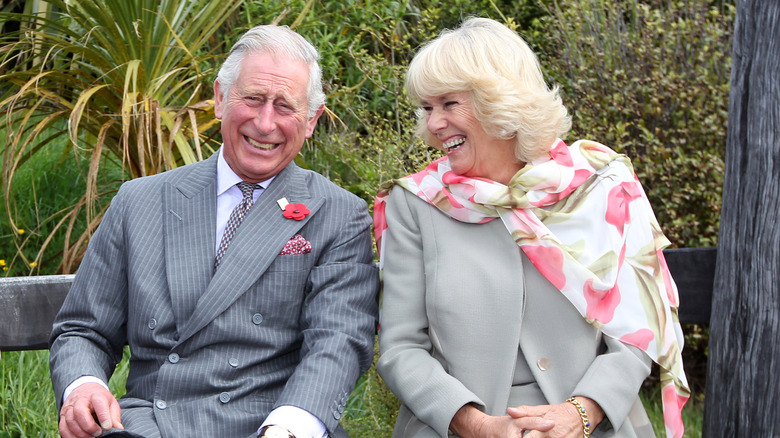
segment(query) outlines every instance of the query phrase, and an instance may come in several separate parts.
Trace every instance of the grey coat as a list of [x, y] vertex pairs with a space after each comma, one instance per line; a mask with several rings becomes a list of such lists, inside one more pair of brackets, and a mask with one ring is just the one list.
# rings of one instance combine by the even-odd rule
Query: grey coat
[[[356, 379], [371, 365], [376, 322], [378, 282], [369, 233], [370, 221], [365, 202], [316, 174], [291, 164], [278, 175], [248, 213], [216, 273], [214, 269], [217, 153], [207, 160], [153, 176], [126, 182], [113, 200], [85, 255], [71, 290], [55, 322], [51, 339], [51, 376], [58, 404], [67, 385], [83, 374], [109, 379], [126, 343], [132, 348], [126, 394], [121, 400], [124, 427], [146, 437], [218, 436], [231, 437], [252, 436], [269, 412], [276, 406], [291, 405], [303, 408], [319, 418], [334, 438], [347, 436], [338, 423]], [[285, 196], [290, 202], [304, 203], [312, 212], [301, 221], [284, 218], [276, 200]], [[311, 242], [312, 252], [301, 255], [279, 255], [281, 248], [297, 233]]]
[[384, 245], [383, 295], [380, 316], [380, 353], [378, 371], [389, 387], [403, 403], [395, 429], [394, 437], [445, 437], [453, 415], [464, 404], [473, 403], [492, 415], [506, 415], [518, 360], [524, 359], [547, 404], [563, 403], [571, 395], [587, 396], [599, 403], [606, 413], [606, 418], [594, 435], [623, 437], [654, 436], [638, 397], [640, 386], [650, 371], [650, 361], [640, 351], [608, 337], [584, 321], [575, 308], [528, 260], [499, 219], [483, 224], [468, 224], [454, 220], [401, 187], [394, 187], [385, 206], [388, 228]]

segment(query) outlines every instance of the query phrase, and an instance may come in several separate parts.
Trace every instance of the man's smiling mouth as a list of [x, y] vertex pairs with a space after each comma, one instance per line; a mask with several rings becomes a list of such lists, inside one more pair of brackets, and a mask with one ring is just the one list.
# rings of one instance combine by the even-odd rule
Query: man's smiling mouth
[[256, 141], [250, 138], [245, 136], [244, 138], [246, 139], [249, 144], [258, 149], [265, 150], [271, 150], [277, 147], [278, 145], [279, 144], [261, 143]]

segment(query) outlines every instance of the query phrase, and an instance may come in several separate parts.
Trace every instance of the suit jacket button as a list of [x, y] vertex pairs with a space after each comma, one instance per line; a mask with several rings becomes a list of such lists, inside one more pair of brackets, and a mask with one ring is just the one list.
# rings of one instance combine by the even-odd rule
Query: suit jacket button
[[148, 323], [148, 328], [152, 330], [156, 328], [157, 324], [157, 323], [156, 319], [152, 318], [151, 318]]
[[263, 320], [263, 316], [259, 313], [257, 313], [252, 316], [252, 322], [256, 325], [257, 325], [261, 324]]
[[178, 354], [176, 353], [171, 353], [168, 357], [169, 362], [173, 364], [177, 363], [178, 362], [180, 358]]
[[228, 403], [230, 401], [230, 397], [229, 393], [225, 392], [222, 392], [219, 397], [220, 401], [224, 404], [224, 403]]
[[333, 416], [336, 420], [340, 420], [341, 416], [341, 413], [337, 411], [335, 411], [334, 413], [333, 411]]
[[541, 371], [545, 371], [550, 367], [551, 363], [550, 359], [545, 357], [541, 357], [537, 362], [537, 366]]
[[230, 366], [234, 367], [234, 368], [238, 366], [239, 362], [238, 359], [234, 358], [230, 358], [228, 362]]
[[155, 402], [155, 406], [159, 409], [163, 410], [167, 408], [167, 403], [163, 400], [158, 400]]

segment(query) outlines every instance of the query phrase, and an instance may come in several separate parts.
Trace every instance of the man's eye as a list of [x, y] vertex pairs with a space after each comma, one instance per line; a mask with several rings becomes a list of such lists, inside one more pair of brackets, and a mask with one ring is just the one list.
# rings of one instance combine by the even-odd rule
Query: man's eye
[[285, 103], [278, 103], [276, 106], [280, 112], [287, 113], [293, 112], [294, 108], [290, 105]]

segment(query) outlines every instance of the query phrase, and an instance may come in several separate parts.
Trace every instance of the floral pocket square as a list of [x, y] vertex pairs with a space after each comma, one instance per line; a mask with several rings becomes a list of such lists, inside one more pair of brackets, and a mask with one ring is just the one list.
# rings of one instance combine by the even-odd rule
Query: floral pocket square
[[300, 235], [296, 233], [284, 246], [279, 255], [298, 255], [310, 253], [312, 249], [310, 242]]

